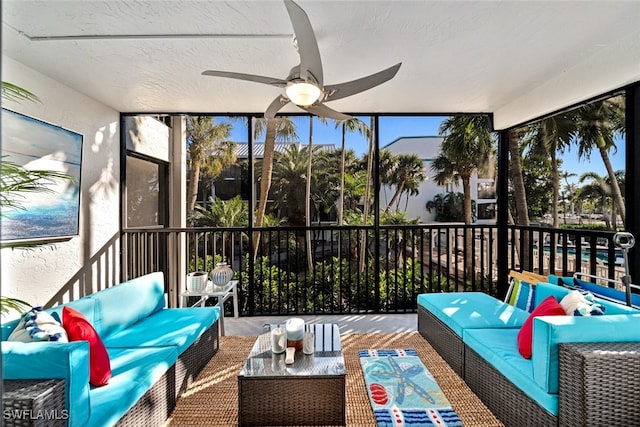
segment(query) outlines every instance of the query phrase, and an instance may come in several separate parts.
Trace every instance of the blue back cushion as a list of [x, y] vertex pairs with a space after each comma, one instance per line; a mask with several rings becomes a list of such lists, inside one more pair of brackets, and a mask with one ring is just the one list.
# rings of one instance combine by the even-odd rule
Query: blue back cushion
[[155, 272], [119, 284], [93, 294], [92, 298], [96, 301], [94, 326], [99, 335], [103, 338], [143, 319], [165, 307], [164, 290], [164, 276], [162, 272]]

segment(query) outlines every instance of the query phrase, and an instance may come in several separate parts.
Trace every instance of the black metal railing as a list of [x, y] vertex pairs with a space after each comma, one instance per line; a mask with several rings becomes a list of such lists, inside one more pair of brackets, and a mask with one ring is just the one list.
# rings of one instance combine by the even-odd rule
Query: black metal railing
[[200, 270], [210, 272], [217, 262], [224, 260], [231, 265], [239, 282], [238, 292], [241, 315], [269, 315], [385, 312], [396, 313], [416, 311], [416, 295], [428, 292], [477, 291], [499, 296], [498, 275], [498, 263], [507, 263], [507, 269], [535, 271], [542, 274], [570, 275], [577, 271], [610, 278], [620, 278], [623, 270], [612, 242], [613, 232], [550, 229], [537, 227], [509, 226], [507, 260], [498, 260], [497, 226], [429, 224], [419, 225], [272, 227], [249, 230], [245, 228], [197, 228], [124, 230], [122, 241], [123, 276], [127, 279], [153, 271], [165, 271], [170, 304], [176, 305], [187, 273]]

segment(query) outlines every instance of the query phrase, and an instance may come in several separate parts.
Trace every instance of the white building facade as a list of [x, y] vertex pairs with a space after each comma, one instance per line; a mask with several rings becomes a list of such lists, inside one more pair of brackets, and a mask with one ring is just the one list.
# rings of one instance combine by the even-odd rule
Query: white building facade
[[[406, 193], [402, 195], [397, 209], [407, 212], [407, 219], [419, 218], [420, 223], [435, 223], [435, 211], [428, 212], [425, 205], [434, 199], [436, 195], [451, 192], [463, 192], [462, 183], [439, 186], [434, 179], [435, 173], [431, 168], [433, 161], [440, 153], [443, 137], [439, 136], [417, 136], [415, 137], [401, 137], [380, 148], [380, 150], [389, 150], [393, 155], [404, 154], [415, 154], [422, 160], [425, 173], [427, 179], [421, 183], [416, 196], [411, 196]], [[480, 177], [475, 173], [471, 180], [472, 200], [476, 201], [477, 211], [477, 224], [493, 224], [496, 220], [496, 203], [495, 180], [493, 176], [484, 176]], [[383, 211], [395, 193], [396, 188], [382, 185], [380, 191], [380, 206]]]

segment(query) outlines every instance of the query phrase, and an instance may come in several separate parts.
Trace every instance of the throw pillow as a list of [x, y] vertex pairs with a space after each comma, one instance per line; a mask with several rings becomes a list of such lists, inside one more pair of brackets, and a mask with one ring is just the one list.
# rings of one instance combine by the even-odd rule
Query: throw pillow
[[593, 298], [593, 295], [587, 292], [577, 290], [573, 290], [562, 299], [560, 303], [567, 315], [576, 316], [585, 316], [604, 315], [604, 307], [600, 304], [596, 303]]
[[510, 292], [508, 299], [509, 304], [518, 308], [531, 312], [534, 307], [536, 286], [519, 278], [512, 277], [511, 281]]
[[524, 322], [517, 335], [518, 349], [521, 355], [526, 359], [530, 359], [532, 355], [532, 338], [533, 318], [541, 316], [566, 315], [565, 311], [553, 296], [549, 296], [537, 306]]
[[24, 314], [16, 327], [7, 339], [9, 341], [31, 342], [40, 341], [49, 341], [68, 342], [68, 337], [66, 332], [59, 322], [48, 313], [43, 311], [42, 307], [35, 307]]
[[64, 305], [62, 314], [63, 318], [63, 326], [67, 332], [70, 341], [76, 341], [85, 340], [89, 342], [89, 356], [90, 384], [94, 386], [101, 386], [106, 385], [111, 377], [111, 370], [109, 356], [103, 342], [94, 328], [81, 312]]

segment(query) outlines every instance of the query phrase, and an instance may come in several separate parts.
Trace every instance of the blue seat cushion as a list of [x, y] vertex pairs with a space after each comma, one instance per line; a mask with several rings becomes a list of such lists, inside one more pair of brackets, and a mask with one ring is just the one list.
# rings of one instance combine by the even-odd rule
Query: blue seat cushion
[[91, 412], [87, 426], [113, 426], [175, 363], [178, 357], [178, 351], [173, 345], [166, 347], [120, 348], [108, 348], [112, 371], [112, 377], [107, 385], [102, 387], [94, 387], [90, 390]]
[[548, 393], [539, 386], [534, 379], [533, 362], [522, 357], [518, 350], [517, 339], [518, 329], [499, 328], [501, 329], [469, 329], [464, 331], [463, 342], [527, 395], [554, 416], [558, 416], [558, 395]]
[[519, 328], [530, 314], [526, 311], [512, 306], [481, 292], [455, 292], [453, 293], [435, 293], [418, 295], [417, 302], [431, 313], [461, 337], [464, 329], [489, 328]]
[[108, 348], [129, 347], [139, 347], [176, 346], [180, 355], [185, 350], [200, 337], [205, 330], [215, 323], [219, 316], [219, 307], [196, 307], [194, 308], [168, 308], [154, 313], [148, 317], [130, 326], [107, 337], [104, 342]]

